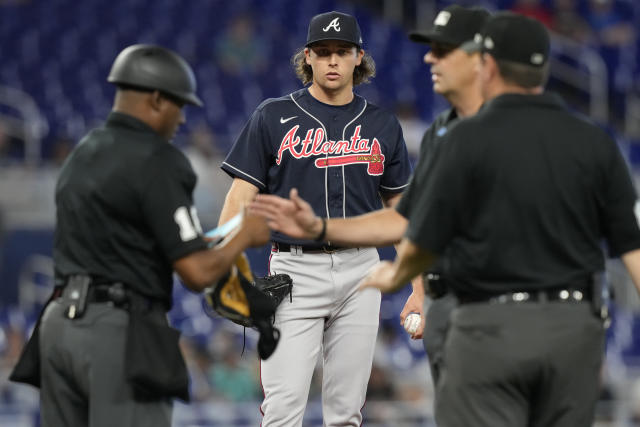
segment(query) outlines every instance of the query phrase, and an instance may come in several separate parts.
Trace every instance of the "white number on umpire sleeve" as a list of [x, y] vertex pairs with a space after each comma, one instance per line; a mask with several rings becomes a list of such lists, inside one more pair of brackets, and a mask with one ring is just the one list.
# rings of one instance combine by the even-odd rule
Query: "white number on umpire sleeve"
[[196, 208], [195, 206], [191, 206], [190, 210], [191, 216], [192, 221], [196, 230], [197, 230], [200, 235], [203, 231], [199, 219]]
[[196, 208], [192, 206], [188, 211], [186, 207], [182, 206], [177, 208], [174, 214], [174, 219], [179, 228], [180, 234], [182, 241], [188, 241], [197, 237], [202, 231], [201, 225], [198, 218]]

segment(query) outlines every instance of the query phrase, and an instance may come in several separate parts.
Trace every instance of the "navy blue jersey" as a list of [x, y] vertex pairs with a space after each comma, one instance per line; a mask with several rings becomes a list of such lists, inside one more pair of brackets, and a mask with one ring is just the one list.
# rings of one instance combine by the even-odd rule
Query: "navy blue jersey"
[[[263, 192], [288, 198], [290, 189], [296, 187], [301, 197], [310, 203], [317, 215], [324, 217], [350, 217], [382, 208], [380, 193], [399, 193], [406, 187], [411, 171], [409, 160], [400, 125], [394, 116], [356, 95], [350, 104], [339, 106], [325, 104], [315, 99], [305, 88], [283, 97], [264, 101], [255, 111], [223, 163], [221, 168], [231, 175], [254, 184]], [[288, 243], [302, 243], [283, 235], [276, 234], [275, 240]]]

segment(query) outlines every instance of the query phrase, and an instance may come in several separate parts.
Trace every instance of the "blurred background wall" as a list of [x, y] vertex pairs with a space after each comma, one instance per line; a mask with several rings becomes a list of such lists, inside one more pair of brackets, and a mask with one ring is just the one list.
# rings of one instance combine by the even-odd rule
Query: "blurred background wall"
[[[175, 49], [194, 66], [205, 109], [187, 108], [187, 122], [174, 142], [187, 154], [200, 178], [195, 199], [204, 226], [214, 227], [231, 179], [217, 168], [250, 114], [264, 98], [281, 96], [300, 87], [290, 64], [290, 56], [304, 44], [309, 19], [315, 14], [335, 9], [355, 15], [361, 25], [365, 48], [376, 60], [377, 76], [372, 83], [356, 89], [363, 97], [399, 115], [411, 155], [417, 155], [420, 138], [430, 122], [448, 104], [432, 92], [428, 67], [421, 61], [428, 47], [411, 43], [405, 34], [412, 29], [430, 27], [436, 12], [452, 2], [427, 0], [0, 0], [0, 426], [37, 426], [38, 393], [30, 387], [9, 383], [6, 379], [52, 287], [51, 247], [55, 215], [53, 193], [58, 168], [84, 132], [101, 123], [110, 110], [114, 89], [105, 79], [118, 51], [133, 43], [156, 43]], [[538, 18], [553, 32], [552, 77], [549, 88], [560, 93], [575, 110], [592, 118], [616, 138], [636, 176], [640, 159], [640, 4], [637, 0], [488, 0], [456, 2], [465, 5], [482, 5], [492, 10], [511, 9]], [[191, 371], [194, 403], [175, 407], [175, 426], [257, 426], [260, 422], [260, 390], [254, 332], [204, 314], [200, 296], [190, 293], [176, 282], [172, 321], [183, 333], [182, 345]], [[410, 290], [406, 290], [383, 298], [380, 334], [364, 413], [366, 426], [432, 426], [433, 391], [421, 341], [409, 341], [397, 318]], [[607, 275], [615, 293], [597, 419], [597, 426], [640, 426], [640, 323], [638, 298], [619, 262], [609, 262]], [[318, 382], [312, 388], [305, 426], [322, 426]], [[248, 251], [255, 270], [265, 275], [267, 250]], [[382, 257], [393, 257], [393, 249], [381, 249]]]

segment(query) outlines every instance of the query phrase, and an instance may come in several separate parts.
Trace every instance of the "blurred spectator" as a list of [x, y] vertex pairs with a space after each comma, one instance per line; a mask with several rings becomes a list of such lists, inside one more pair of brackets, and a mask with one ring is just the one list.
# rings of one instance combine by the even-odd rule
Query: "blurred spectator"
[[622, 47], [631, 45], [636, 40], [636, 34], [633, 26], [630, 20], [623, 16], [616, 8], [613, 0], [589, 0], [589, 5], [587, 18], [589, 23], [596, 33], [597, 40], [601, 45], [609, 47]]
[[637, 35], [631, 20], [633, 15], [621, 5], [612, 0], [589, 0], [587, 19], [594, 31], [596, 43], [600, 46], [599, 51], [605, 61], [609, 73], [610, 103], [610, 109], [621, 114], [625, 108], [626, 93], [634, 82], [633, 69], [635, 65], [635, 43]]
[[209, 372], [211, 368], [212, 360], [210, 355], [207, 350], [189, 338], [182, 337], [180, 341], [180, 346], [188, 368], [190, 379], [190, 391], [191, 397], [194, 402], [205, 402], [212, 397], [212, 389], [209, 377]]
[[258, 369], [256, 365], [257, 359], [253, 357], [241, 358], [241, 352], [236, 343], [235, 337], [232, 332], [223, 330], [218, 332], [213, 339], [215, 344], [214, 351], [213, 363], [209, 373], [209, 378], [214, 390], [214, 394], [232, 402], [252, 400], [258, 399], [260, 395], [260, 389], [258, 377]]
[[227, 400], [236, 402], [239, 401], [251, 401], [259, 398], [260, 394], [259, 384], [256, 378], [256, 370], [249, 369], [246, 364], [240, 363], [241, 359], [237, 349], [233, 349], [226, 353], [223, 359], [214, 364], [210, 372], [210, 376], [212, 384], [217, 395], [221, 395]]
[[569, 38], [579, 43], [585, 44], [592, 39], [592, 31], [584, 17], [579, 14], [577, 0], [554, 0], [553, 5], [553, 13], [552, 30], [561, 35]]
[[250, 15], [240, 15], [231, 21], [224, 35], [218, 39], [215, 48], [215, 54], [218, 65], [228, 74], [235, 75], [254, 74], [259, 73], [265, 69], [267, 64], [266, 57], [266, 46], [262, 39], [255, 35], [255, 23]]
[[382, 367], [374, 363], [372, 366], [371, 374], [367, 390], [367, 400], [384, 400], [388, 401], [397, 399], [396, 393], [390, 372]]
[[550, 11], [544, 5], [541, 0], [516, 0], [514, 4], [511, 9], [514, 12], [537, 19], [541, 22], [546, 26], [550, 28], [552, 25], [552, 16]]
[[51, 148], [51, 158], [52, 164], [56, 167], [61, 167], [64, 162], [74, 147], [74, 141], [70, 138], [66, 136], [59, 136], [54, 142]]
[[36, 389], [32, 387], [8, 381], [8, 377], [16, 364], [21, 353], [29, 332], [26, 327], [26, 320], [16, 308], [10, 308], [0, 316], [0, 358], [0, 404], [13, 404], [19, 407], [28, 408], [36, 408], [39, 401], [39, 395]]
[[232, 180], [220, 167], [224, 159], [222, 151], [217, 144], [216, 137], [208, 126], [203, 122], [197, 126], [193, 132], [189, 135], [188, 144], [184, 151], [198, 177], [197, 184], [194, 193], [194, 200], [202, 226], [208, 229], [215, 227], [228, 190], [231, 184]]
[[420, 118], [413, 103], [407, 102], [401, 102], [396, 105], [395, 114], [401, 126], [408, 151], [413, 161], [417, 160], [419, 154], [422, 137], [429, 125]]
[[10, 163], [16, 160], [24, 160], [24, 143], [16, 138], [12, 137], [9, 131], [8, 125], [0, 120], [0, 163]]

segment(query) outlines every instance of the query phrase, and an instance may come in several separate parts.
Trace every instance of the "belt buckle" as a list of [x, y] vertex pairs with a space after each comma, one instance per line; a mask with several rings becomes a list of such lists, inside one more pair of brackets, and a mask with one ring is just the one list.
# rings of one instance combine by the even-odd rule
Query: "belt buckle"
[[337, 248], [325, 245], [322, 246], [322, 251], [327, 254], [331, 254], [337, 252], [338, 250]]

